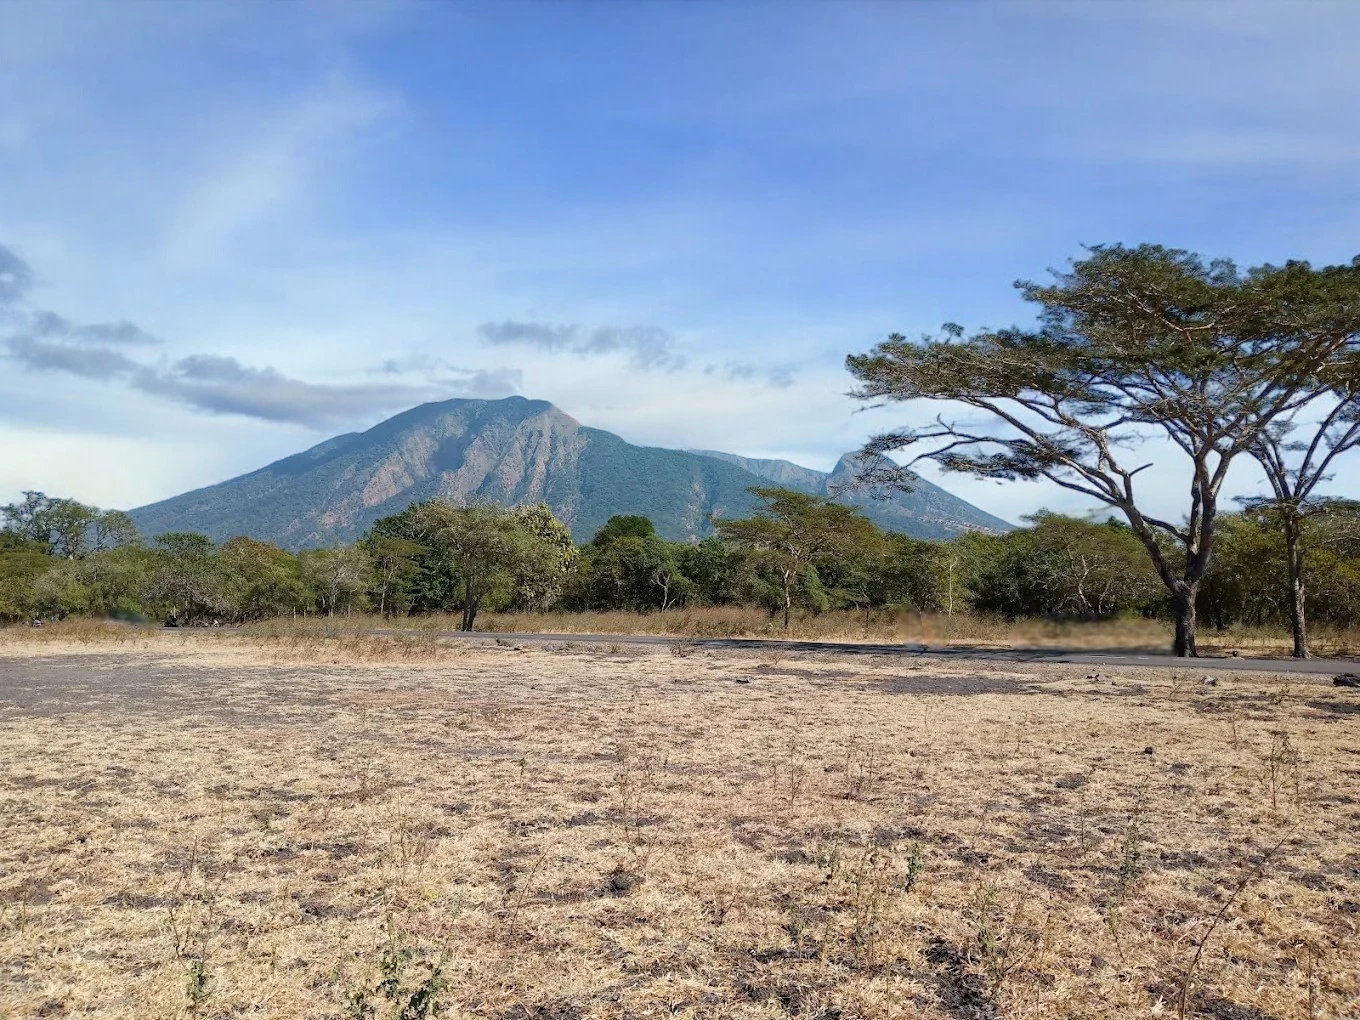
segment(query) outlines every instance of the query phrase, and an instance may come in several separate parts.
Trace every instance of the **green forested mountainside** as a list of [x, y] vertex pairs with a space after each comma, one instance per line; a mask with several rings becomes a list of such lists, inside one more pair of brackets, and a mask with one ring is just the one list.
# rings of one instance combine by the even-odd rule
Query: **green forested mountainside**
[[[969, 530], [999, 533], [1011, 530], [1013, 525], [985, 512], [918, 476], [911, 483], [911, 492], [879, 491], [882, 498], [862, 492], [843, 492], [841, 500], [857, 507], [879, 527], [923, 539], [947, 539]], [[770, 482], [816, 495], [830, 496], [840, 488], [850, 486], [854, 480], [857, 454], [845, 454], [830, 473], [816, 471], [784, 460], [747, 458], [715, 451], [694, 451], [736, 465]]]
[[[580, 542], [586, 541], [611, 515], [642, 514], [652, 518], [660, 535], [674, 541], [710, 535], [710, 515], [744, 516], [755, 504], [747, 489], [772, 477], [744, 466], [742, 458], [636, 446], [608, 432], [585, 427], [547, 402], [515, 397], [500, 400], [454, 400], [423, 405], [398, 415], [365, 432], [340, 436], [244, 476], [131, 511], [139, 531], [149, 537], [173, 531], [198, 531], [220, 541], [240, 534], [295, 549], [354, 540], [378, 519], [430, 498], [491, 500], [502, 503], [547, 502]], [[942, 538], [971, 529], [1001, 531], [1009, 526], [924, 482], [921, 488], [887, 503], [860, 499], [868, 516], [885, 528], [918, 537]], [[787, 465], [807, 478], [807, 491], [825, 492], [839, 477]]]

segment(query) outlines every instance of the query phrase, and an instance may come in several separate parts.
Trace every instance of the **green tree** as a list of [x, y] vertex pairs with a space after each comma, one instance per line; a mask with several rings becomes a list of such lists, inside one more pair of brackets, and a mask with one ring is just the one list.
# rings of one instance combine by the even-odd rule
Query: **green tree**
[[913, 539], [903, 534], [885, 534], [880, 554], [871, 565], [871, 584], [876, 604], [886, 606], [897, 605], [925, 611], [945, 608], [946, 599], [943, 582], [947, 574], [945, 558], [954, 552], [941, 543]]
[[[1094, 247], [1050, 284], [1018, 283], [1024, 298], [1040, 307], [1038, 328], [984, 331], [965, 338], [961, 327], [947, 325], [944, 336], [914, 342], [896, 333], [869, 353], [847, 359], [865, 400], [948, 401], [989, 415], [990, 427], [947, 419], [878, 436], [866, 444], [866, 454], [910, 450], [909, 466], [927, 458], [947, 469], [1000, 479], [1042, 478], [1111, 507], [1123, 514], [1175, 603], [1177, 655], [1195, 655], [1196, 595], [1212, 560], [1221, 489], [1233, 461], [1256, 448], [1266, 431], [1315, 398], [1320, 379], [1350, 349], [1354, 328], [1325, 314], [1335, 303], [1329, 294], [1319, 299], [1320, 275], [1360, 273], [1360, 265], [1312, 271], [1302, 263], [1240, 271], [1232, 264], [1152, 245], [1133, 247]], [[1180, 520], [1150, 514], [1140, 474], [1154, 463], [1146, 443], [1155, 435], [1186, 459], [1189, 489]]]
[[778, 572], [782, 591], [783, 620], [785, 629], [789, 627], [794, 588], [803, 572], [819, 556], [847, 553], [876, 534], [875, 526], [853, 508], [819, 497], [777, 487], [754, 487], [749, 490], [764, 503], [750, 518], [734, 520], [715, 520], [715, 527], [722, 538], [759, 553], [773, 564]]
[[88, 536], [96, 521], [98, 511], [74, 500], [50, 497], [38, 491], [25, 491], [22, 501], [0, 508], [0, 518], [4, 518], [5, 528], [31, 540], [45, 543], [50, 554], [70, 559], [84, 555], [88, 550]]
[[153, 568], [153, 557], [140, 544], [127, 544], [106, 551], [92, 552], [83, 559], [67, 562], [73, 564], [77, 576], [89, 591], [89, 612], [111, 615], [140, 615], [144, 612], [142, 594]]
[[566, 579], [577, 562], [579, 555], [568, 527], [556, 517], [546, 503], [516, 505], [511, 510], [511, 514], [553, 552], [547, 568], [541, 573], [523, 578], [516, 593], [517, 601], [527, 608], [542, 611], [549, 608], [561, 598]]
[[805, 573], [801, 586], [803, 600], [815, 611], [820, 611], [821, 607], [859, 610], [864, 612], [867, 626], [870, 610], [876, 605], [882, 605], [878, 569], [888, 553], [886, 537], [882, 532], [875, 530], [845, 547], [816, 557]]
[[1310, 516], [1305, 523], [1304, 543], [1306, 548], [1305, 571], [1310, 580], [1309, 587], [1313, 615], [1322, 620], [1351, 628], [1360, 617], [1360, 504], [1347, 501], [1331, 501], [1327, 512]]
[[[1360, 444], [1360, 404], [1353, 396], [1336, 403], [1309, 440], [1293, 441], [1288, 438], [1293, 429], [1293, 422], [1266, 431], [1253, 451], [1272, 489], [1271, 497], [1246, 500], [1247, 507], [1260, 511], [1271, 523], [1284, 543], [1289, 613], [1294, 658], [1308, 658], [1306, 549], [1304, 540], [1309, 519], [1344, 509], [1347, 501], [1314, 496], [1316, 488], [1330, 477], [1329, 470], [1336, 457]], [[1356, 420], [1338, 419], [1343, 410]]]
[[405, 604], [406, 611], [417, 613], [447, 612], [459, 605], [462, 582], [452, 562], [433, 547], [429, 526], [435, 523], [435, 516], [422, 513], [423, 504], [413, 504], [401, 513], [377, 520], [369, 533], [369, 540], [390, 539], [411, 543], [407, 550], [416, 567], [415, 571], [405, 576], [400, 586], [391, 592], [391, 598]]
[[62, 618], [89, 614], [93, 608], [91, 594], [81, 577], [78, 562], [68, 559], [59, 559], [36, 580], [33, 593], [36, 609], [42, 616]]
[[54, 500], [39, 491], [28, 490], [22, 493], [22, 500], [0, 507], [0, 519], [3, 523], [3, 529], [28, 541], [42, 544], [45, 553], [52, 553], [51, 531], [44, 517]]
[[1204, 580], [1200, 595], [1201, 611], [1212, 626], [1222, 630], [1235, 623], [1251, 625], [1274, 625], [1284, 620], [1284, 594], [1282, 580], [1285, 575], [1283, 548], [1277, 531], [1256, 512], [1223, 515], [1214, 561]]
[[1291, 630], [1294, 657], [1308, 658], [1304, 536], [1307, 518], [1330, 511], [1332, 501], [1316, 497], [1318, 487], [1331, 478], [1336, 459], [1360, 444], [1360, 256], [1349, 265], [1315, 269], [1305, 262], [1292, 262], [1281, 268], [1258, 273], [1260, 286], [1277, 296], [1280, 313], [1265, 324], [1270, 329], [1329, 338], [1334, 348], [1304, 392], [1310, 399], [1299, 401], [1258, 431], [1250, 450], [1271, 486], [1271, 498], [1257, 503], [1269, 507], [1270, 517], [1284, 541]]
[[654, 534], [641, 537], [627, 533], [617, 535], [604, 545], [587, 547], [573, 577], [567, 604], [578, 609], [644, 611], [670, 608], [687, 600], [694, 589], [678, 565], [675, 544], [666, 542]]
[[602, 548], [622, 537], [633, 537], [641, 539], [655, 535], [655, 527], [648, 517], [641, 515], [614, 515], [597, 532], [590, 544], [597, 548]]
[[35, 583], [53, 564], [45, 542], [32, 541], [18, 532], [0, 531], [0, 620], [11, 621], [32, 618], [36, 612]]
[[216, 560], [214, 543], [206, 535], [190, 532], [178, 532], [158, 535], [153, 548], [153, 566], [143, 593], [143, 602], [158, 613], [173, 617], [180, 622], [199, 622], [216, 618], [229, 610], [222, 573]]
[[44, 514], [44, 521], [50, 532], [53, 554], [68, 559], [74, 559], [87, 554], [89, 535], [95, 524], [97, 511], [74, 500], [66, 499], [55, 499]]
[[729, 604], [738, 600], [743, 565], [741, 554], [716, 536], [710, 536], [697, 543], [681, 545], [675, 552], [676, 563], [680, 571], [690, 582], [690, 598], [707, 605]]
[[1046, 616], [1105, 617], [1146, 606], [1164, 591], [1141, 545], [1128, 528], [1116, 521], [1092, 522], [1043, 511], [1029, 518], [1032, 526], [981, 542], [973, 541], [966, 565], [971, 604], [975, 609], [1011, 617]]
[[374, 532], [364, 538], [361, 543], [372, 565], [369, 595], [380, 615], [387, 616], [408, 613], [414, 600], [412, 588], [422, 569], [422, 557], [430, 552], [426, 547], [414, 541]]
[[456, 507], [444, 501], [435, 500], [414, 507], [416, 528], [428, 538], [428, 543], [437, 555], [443, 558], [462, 580], [463, 592], [462, 630], [473, 631], [478, 612], [487, 596], [499, 588], [511, 591], [553, 572], [559, 551], [538, 536], [511, 512], [495, 504], [477, 504], [467, 507]]
[[117, 510], [94, 511], [91, 523], [89, 542], [90, 552], [104, 552], [140, 542], [140, 538], [133, 520], [126, 512]]
[[223, 577], [223, 591], [226, 607], [232, 619], [239, 621], [269, 619], [295, 612], [305, 605], [305, 591], [302, 583], [299, 559], [288, 552], [269, 543], [239, 536], [224, 542], [216, 555]]

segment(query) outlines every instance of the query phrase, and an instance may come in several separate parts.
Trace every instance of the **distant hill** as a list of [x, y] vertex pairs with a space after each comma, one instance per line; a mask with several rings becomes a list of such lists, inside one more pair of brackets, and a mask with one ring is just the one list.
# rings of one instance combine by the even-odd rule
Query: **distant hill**
[[858, 507], [864, 515], [886, 530], [904, 533], [916, 538], [946, 539], [970, 530], [998, 533], [1011, 530], [1013, 525], [983, 511], [924, 479], [915, 476], [909, 492], [877, 490], [873, 492], [853, 491], [858, 454], [844, 454], [830, 473], [821, 472], [782, 460], [747, 458], [715, 451], [692, 451], [741, 467], [771, 484], [824, 496], [832, 496]]
[[[381, 517], [402, 511], [410, 503], [438, 497], [457, 501], [478, 498], [504, 503], [545, 502], [570, 526], [577, 542], [587, 541], [612, 514], [645, 514], [664, 537], [680, 540], [708, 535], [710, 515], [743, 516], [756, 504], [747, 488], [773, 481], [820, 494], [845, 474], [846, 458], [830, 476], [781, 461], [750, 461], [730, 455], [635, 446], [610, 433], [586, 427], [547, 402], [512, 397], [495, 401], [458, 399], [418, 406], [361, 433], [342, 435], [249, 474], [131, 511], [141, 534], [151, 537], [171, 531], [199, 531], [219, 541], [242, 534], [294, 549], [354, 540]], [[894, 497], [902, 502], [895, 510], [865, 500], [865, 511], [883, 526], [922, 537], [946, 537], [967, 529], [1004, 530], [1011, 527], [926, 482], [919, 491]]]

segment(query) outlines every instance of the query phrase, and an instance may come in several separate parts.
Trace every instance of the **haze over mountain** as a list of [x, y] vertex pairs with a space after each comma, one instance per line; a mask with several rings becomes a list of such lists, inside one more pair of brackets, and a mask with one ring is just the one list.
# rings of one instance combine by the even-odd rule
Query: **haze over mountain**
[[[586, 427], [548, 402], [511, 397], [499, 400], [457, 399], [417, 406], [364, 432], [339, 436], [249, 474], [131, 511], [140, 532], [150, 537], [172, 531], [200, 531], [219, 541], [242, 534], [293, 549], [353, 540], [377, 520], [428, 498], [485, 499], [503, 503], [546, 502], [569, 525], [577, 542], [588, 540], [611, 515], [640, 513], [650, 517], [663, 537], [679, 540], [710, 534], [710, 515], [743, 516], [757, 503], [748, 488], [772, 482], [822, 495], [849, 479], [852, 468], [847, 455], [830, 475], [786, 462], [751, 460], [729, 454], [635, 446], [608, 432]], [[1011, 526], [923, 480], [914, 492], [894, 494], [889, 500], [854, 498], [880, 526], [919, 537], [940, 538], [971, 529], [999, 531]]]

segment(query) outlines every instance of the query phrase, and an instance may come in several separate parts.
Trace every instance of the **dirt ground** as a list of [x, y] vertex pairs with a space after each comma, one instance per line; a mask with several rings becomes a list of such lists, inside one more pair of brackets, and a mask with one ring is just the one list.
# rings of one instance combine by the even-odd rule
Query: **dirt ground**
[[1360, 1017], [1360, 690], [1332, 688], [1327, 678], [1216, 674], [1201, 667], [1093, 673], [1088, 666], [700, 653], [687, 648], [410, 646], [380, 640], [285, 642], [186, 633], [119, 643], [0, 643], [0, 1017], [481, 1017], [550, 1020], [614, 1017], [919, 1018], [1196, 1016], [1232, 1020]]

